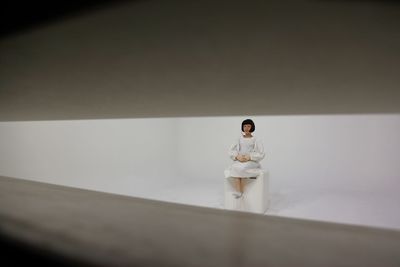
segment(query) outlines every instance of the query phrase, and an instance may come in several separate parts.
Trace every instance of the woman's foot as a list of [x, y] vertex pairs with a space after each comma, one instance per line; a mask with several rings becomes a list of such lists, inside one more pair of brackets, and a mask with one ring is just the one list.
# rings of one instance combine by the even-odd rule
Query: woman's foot
[[241, 198], [243, 195], [243, 193], [241, 192], [234, 192], [233, 195], [236, 199]]

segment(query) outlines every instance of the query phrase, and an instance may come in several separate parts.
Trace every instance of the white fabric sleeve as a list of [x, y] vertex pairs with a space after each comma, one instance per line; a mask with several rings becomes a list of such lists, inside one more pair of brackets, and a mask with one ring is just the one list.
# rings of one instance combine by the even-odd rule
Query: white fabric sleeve
[[250, 159], [257, 162], [262, 160], [265, 156], [264, 149], [262, 142], [258, 140], [256, 140], [255, 147], [254, 146], [254, 151], [250, 153]]
[[230, 148], [228, 152], [229, 155], [232, 160], [236, 160], [236, 156], [238, 155], [238, 142], [233, 143], [230, 147]]

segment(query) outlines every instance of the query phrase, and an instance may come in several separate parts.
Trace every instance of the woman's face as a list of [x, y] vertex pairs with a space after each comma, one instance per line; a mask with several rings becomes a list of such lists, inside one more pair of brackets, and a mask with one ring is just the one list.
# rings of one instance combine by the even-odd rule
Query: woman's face
[[252, 125], [250, 124], [244, 124], [243, 127], [243, 131], [246, 133], [250, 133], [250, 132]]

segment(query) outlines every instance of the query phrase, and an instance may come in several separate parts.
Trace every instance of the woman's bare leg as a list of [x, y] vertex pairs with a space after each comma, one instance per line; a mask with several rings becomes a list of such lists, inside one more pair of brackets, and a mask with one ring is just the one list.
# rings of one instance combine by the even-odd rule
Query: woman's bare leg
[[235, 188], [237, 192], [242, 192], [241, 189], [241, 178], [235, 178], [234, 182], [235, 180]]
[[244, 178], [240, 178], [240, 192], [243, 193], [244, 191], [244, 187], [245, 183]]
[[242, 178], [236, 177], [234, 180], [234, 184], [235, 186], [236, 192], [232, 194], [236, 197], [237, 198], [238, 198], [242, 197], [243, 193], [243, 188], [244, 184], [242, 180]]

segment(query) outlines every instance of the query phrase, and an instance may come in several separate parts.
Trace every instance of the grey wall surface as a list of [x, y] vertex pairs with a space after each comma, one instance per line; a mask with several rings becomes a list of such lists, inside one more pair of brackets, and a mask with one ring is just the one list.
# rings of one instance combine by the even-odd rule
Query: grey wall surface
[[396, 1], [321, 1], [313, 0], [257, 1], [164, 1], [149, 0], [130, 2], [59, 21], [13, 36], [0, 40], [0, 121], [152, 117], [183, 117], [187, 116], [303, 114], [396, 113], [400, 111], [399, 69], [400, 55], [400, 7]]

